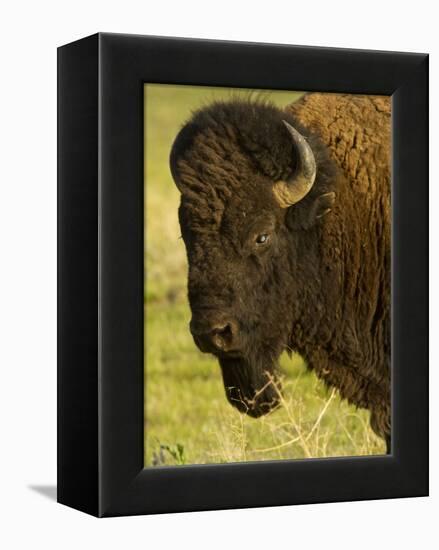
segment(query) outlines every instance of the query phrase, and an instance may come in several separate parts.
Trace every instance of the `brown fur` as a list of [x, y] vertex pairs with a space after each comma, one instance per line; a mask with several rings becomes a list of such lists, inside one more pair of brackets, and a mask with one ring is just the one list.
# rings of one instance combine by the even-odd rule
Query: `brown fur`
[[371, 423], [377, 433], [388, 436], [390, 432], [390, 242], [390, 130], [390, 98], [384, 97], [326, 94], [309, 94], [289, 109], [298, 121], [314, 133], [318, 134], [345, 176], [338, 186], [335, 208], [322, 227], [321, 248], [322, 264], [331, 274], [330, 278], [322, 280], [322, 292], [328, 296], [335, 295], [334, 304], [322, 321], [327, 330], [325, 337], [309, 334], [305, 337], [301, 336], [301, 327], [296, 327], [293, 335], [297, 348], [306, 358], [310, 367], [329, 385], [337, 387], [342, 396], [358, 406], [370, 409], [372, 413]]

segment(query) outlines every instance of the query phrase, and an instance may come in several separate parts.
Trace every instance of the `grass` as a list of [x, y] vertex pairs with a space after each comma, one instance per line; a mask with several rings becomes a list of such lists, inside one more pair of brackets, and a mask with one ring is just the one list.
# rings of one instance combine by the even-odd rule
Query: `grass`
[[[336, 392], [326, 389], [313, 373], [307, 371], [302, 359], [296, 355], [290, 360], [286, 355], [280, 359], [284, 376], [282, 406], [267, 417], [256, 420], [242, 415], [228, 404], [225, 397], [219, 366], [214, 358], [197, 350], [188, 329], [190, 315], [186, 295], [186, 258], [177, 217], [179, 194], [173, 183], [168, 166], [169, 151], [176, 133], [193, 110], [215, 99], [223, 99], [243, 92], [222, 89], [175, 86], [147, 85], [145, 96], [145, 414], [145, 466], [174, 465], [336, 456], [382, 454], [385, 449], [384, 443], [374, 435], [369, 426], [367, 411], [358, 410], [339, 399]], [[269, 93], [270, 100], [283, 107], [300, 97], [300, 93], [282, 91]]]

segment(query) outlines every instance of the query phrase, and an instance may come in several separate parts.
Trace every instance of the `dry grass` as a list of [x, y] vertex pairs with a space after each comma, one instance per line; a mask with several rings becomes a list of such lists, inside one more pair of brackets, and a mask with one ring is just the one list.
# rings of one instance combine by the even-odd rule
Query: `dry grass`
[[[339, 406], [333, 401], [338, 401], [336, 390], [332, 389], [326, 397], [318, 397], [319, 405], [312, 415], [297, 391], [300, 384], [300, 376], [293, 383], [283, 380], [281, 384], [283, 388], [282, 392], [272, 379], [268, 383], [274, 386], [280, 398], [280, 408], [283, 409], [287, 421], [279, 421], [279, 417], [275, 413], [259, 420], [260, 425], [261, 441], [271, 439], [273, 444], [269, 446], [254, 446], [254, 435], [249, 432], [247, 423], [243, 415], [229, 414], [223, 415], [219, 430], [213, 434], [216, 442], [215, 449], [209, 453], [212, 462], [233, 462], [263, 460], [280, 460], [288, 458], [320, 458], [338, 456], [358, 456], [382, 454], [384, 450], [383, 442], [372, 432], [363, 414]], [[334, 446], [341, 433], [333, 429], [334, 419], [338, 428], [347, 438], [343, 449], [338, 448], [334, 455]], [[352, 420], [361, 425], [361, 432], [353, 437], [349, 426]], [[328, 424], [327, 416], [331, 417]]]

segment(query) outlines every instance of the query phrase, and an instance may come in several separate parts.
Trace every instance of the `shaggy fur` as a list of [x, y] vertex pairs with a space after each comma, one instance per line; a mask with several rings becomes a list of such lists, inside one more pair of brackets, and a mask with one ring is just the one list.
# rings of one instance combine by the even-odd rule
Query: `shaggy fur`
[[[218, 355], [228, 400], [238, 409], [256, 417], [266, 413], [278, 404], [277, 394], [268, 380], [276, 379], [278, 359], [283, 350], [300, 352], [307, 364], [326, 384], [337, 388], [344, 399], [371, 411], [371, 427], [390, 443], [390, 101], [383, 97], [324, 94], [308, 94], [284, 112], [264, 102], [240, 101], [213, 104], [195, 113], [176, 138], [171, 154], [171, 171], [182, 194], [179, 217], [189, 262], [188, 293], [192, 314], [191, 330], [200, 349]], [[297, 157], [290, 137], [282, 120], [286, 120], [307, 138], [317, 161], [317, 177], [311, 192], [300, 202], [288, 208], [280, 208], [273, 193], [273, 183], [290, 178], [297, 168]], [[198, 335], [214, 324], [229, 323], [232, 351], [226, 352], [206, 347]], [[269, 235], [262, 247], [258, 242], [259, 235]]]

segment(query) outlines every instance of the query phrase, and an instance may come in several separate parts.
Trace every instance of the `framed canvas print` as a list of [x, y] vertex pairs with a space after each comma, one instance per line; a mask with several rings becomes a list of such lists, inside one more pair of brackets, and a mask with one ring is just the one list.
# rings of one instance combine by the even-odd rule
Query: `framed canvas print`
[[415, 496], [428, 494], [428, 56], [424, 54], [367, 51], [107, 34], [100, 33], [58, 49], [58, 307], [58, 501], [100, 517], [106, 516]]

